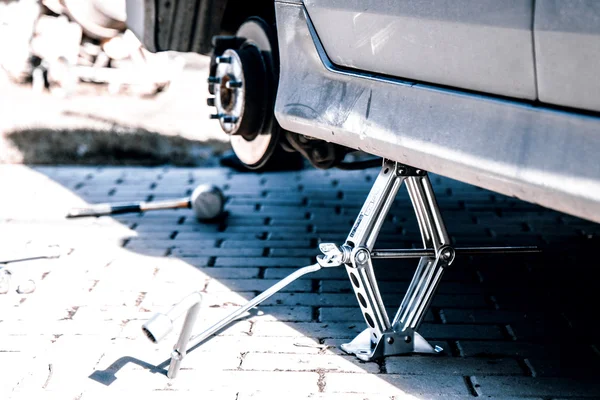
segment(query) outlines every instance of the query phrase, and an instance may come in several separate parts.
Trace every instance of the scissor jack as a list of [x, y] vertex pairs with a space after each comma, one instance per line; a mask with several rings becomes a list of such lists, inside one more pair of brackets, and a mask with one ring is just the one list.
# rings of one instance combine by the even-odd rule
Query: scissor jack
[[[453, 263], [456, 253], [467, 254], [496, 253], [517, 253], [538, 252], [537, 247], [480, 247], [458, 248], [452, 247], [428, 177], [425, 171], [384, 159], [382, 168], [343, 245], [324, 243], [319, 246], [322, 254], [317, 257], [317, 263], [301, 268], [268, 289], [231, 314], [189, 341], [183, 340], [188, 346], [183, 346], [181, 337], [173, 352], [168, 377], [174, 378], [187, 348], [192, 348], [201, 343], [253, 308], [303, 275], [325, 268], [345, 266], [360, 307], [368, 327], [350, 342], [340, 346], [345, 352], [356, 355], [360, 360], [369, 361], [386, 356], [413, 353], [438, 353], [442, 351], [441, 347], [430, 345], [417, 331], [428, 309], [445, 269]], [[423, 242], [424, 249], [373, 249], [380, 230], [402, 182], [406, 182], [406, 186], [415, 211]], [[420, 258], [419, 263], [405, 296], [394, 318], [391, 322], [385, 309], [374, 272], [372, 260], [379, 258], [393, 259], [408, 258]], [[143, 328], [149, 338], [154, 341], [163, 336], [165, 331], [164, 314], [159, 314], [147, 322]], [[188, 336], [195, 318], [186, 318], [183, 330]]]

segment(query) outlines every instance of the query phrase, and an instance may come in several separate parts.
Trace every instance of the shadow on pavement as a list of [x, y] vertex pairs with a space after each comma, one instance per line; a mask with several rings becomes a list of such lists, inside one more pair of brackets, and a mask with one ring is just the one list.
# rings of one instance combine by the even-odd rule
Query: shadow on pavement
[[37, 165], [41, 164], [104, 165], [128, 165], [151, 166], [163, 165], [190, 166], [206, 165], [215, 162], [214, 155], [218, 154], [229, 147], [226, 143], [214, 140], [202, 141], [193, 141], [179, 136], [165, 135], [139, 128], [131, 128], [115, 125], [109, 130], [77, 129], [70, 130], [38, 129], [25, 129], [8, 133], [7, 140], [21, 152], [24, 164]]
[[[211, 360], [220, 354], [207, 356], [212, 349], [233, 341], [240, 349], [240, 364], [227, 370], [239, 372], [258, 370], [276, 373], [316, 372], [322, 384], [313, 391], [360, 392], [360, 372], [366, 372], [384, 386], [362, 387], [368, 394], [393, 390], [428, 399], [443, 389], [444, 394], [471, 396], [592, 396], [600, 393], [600, 387], [592, 382], [600, 376], [598, 345], [600, 329], [595, 322], [596, 282], [587, 278], [595, 262], [600, 225], [436, 176], [431, 178], [450, 234], [455, 245], [538, 245], [547, 251], [543, 255], [458, 257], [454, 265], [445, 274], [420, 333], [432, 343], [446, 348], [443, 356], [390, 357], [377, 363], [363, 363], [343, 354], [336, 346], [349, 340], [366, 327], [343, 267], [328, 269], [303, 278], [259, 307], [266, 315], [246, 318], [223, 337], [218, 337], [190, 353], [200, 352]], [[198, 184], [208, 182], [220, 185], [227, 197], [227, 218], [212, 224], [199, 224], [189, 209], [101, 218], [87, 222], [117, 221], [133, 233], [120, 242], [125, 250], [155, 258], [158, 265], [164, 260], [178, 260], [186, 266], [184, 277], [204, 282], [206, 320], [215, 321], [289, 273], [315, 260], [318, 242], [343, 242], [378, 170], [346, 172], [310, 170], [284, 173], [238, 174], [223, 169], [133, 168], [77, 168], [41, 167], [38, 171], [89, 203], [155, 199], [185, 196]], [[377, 248], [418, 247], [420, 239], [410, 204], [403, 188], [382, 230]], [[392, 318], [417, 264], [413, 262], [377, 260], [376, 270], [384, 300]], [[88, 377], [108, 386], [116, 380], [115, 373], [132, 363], [154, 373], [164, 374], [168, 360], [156, 365], [132, 356], [117, 356], [107, 368], [95, 371]], [[176, 267], [155, 266], [156, 279], [165, 279], [171, 289], [191, 286], [185, 278], [170, 278]], [[160, 293], [147, 291], [136, 307], [147, 315], [161, 309]], [[175, 301], [187, 294], [183, 289], [165, 296]], [[193, 332], [201, 332], [207, 325], [201, 320]], [[127, 320], [140, 331], [142, 320]], [[188, 368], [197, 366], [188, 354]]]

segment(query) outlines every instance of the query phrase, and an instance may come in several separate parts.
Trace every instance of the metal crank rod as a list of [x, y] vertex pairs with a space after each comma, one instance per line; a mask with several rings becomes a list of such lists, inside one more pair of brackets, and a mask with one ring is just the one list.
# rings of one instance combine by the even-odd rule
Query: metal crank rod
[[236, 310], [201, 333], [190, 338], [191, 331], [195, 322], [200, 300], [195, 301], [197, 293], [190, 295], [177, 304], [167, 314], [158, 313], [143, 325], [142, 329], [145, 334], [152, 342], [157, 343], [172, 330], [173, 321], [181, 315], [183, 311], [188, 310], [187, 316], [179, 338], [171, 354], [171, 360], [167, 374], [170, 379], [175, 378], [185, 355], [194, 348], [236, 320], [250, 310], [304, 275], [315, 272], [324, 267], [333, 267], [341, 265], [338, 254], [319, 255], [316, 263], [299, 269], [278, 282]]
[[201, 333], [191, 338], [189, 344], [191, 348], [201, 343], [240, 317], [248, 311], [264, 301], [290, 284], [299, 278], [309, 273], [316, 272], [322, 268], [319, 263], [315, 263], [315, 264], [301, 268], [275, 284], [218, 322]]
[[[458, 247], [454, 248], [456, 254], [465, 255], [496, 254], [527, 253], [538, 253], [542, 251], [536, 246], [508, 246], [506, 247]], [[371, 258], [376, 259], [406, 259], [426, 257], [435, 257], [435, 249], [374, 249], [371, 254]]]

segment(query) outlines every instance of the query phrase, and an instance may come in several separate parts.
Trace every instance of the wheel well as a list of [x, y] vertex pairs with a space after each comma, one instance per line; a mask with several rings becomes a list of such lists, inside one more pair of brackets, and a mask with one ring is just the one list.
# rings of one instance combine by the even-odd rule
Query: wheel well
[[244, 21], [250, 17], [255, 16], [260, 17], [268, 23], [273, 25], [275, 22], [275, 17], [274, 2], [271, 0], [256, 0], [252, 1], [244, 0], [219, 0], [223, 3], [227, 3], [225, 9], [221, 23], [220, 29], [222, 34], [233, 34]]
[[206, 55], [210, 55], [212, 51], [212, 37], [216, 35], [227, 35], [235, 33], [240, 25], [251, 16], [258, 16], [270, 24], [275, 24], [274, 2], [270, 0], [182, 0], [178, 1], [170, 0], [155, 0], [155, 17], [151, 28], [154, 32], [154, 47], [159, 51], [173, 50], [183, 52], [194, 52]]
[[211, 24], [203, 29], [200, 47], [196, 51], [205, 55], [210, 55], [212, 51], [212, 37], [216, 35], [233, 35], [244, 21], [253, 16], [258, 16], [270, 24], [275, 24], [275, 13], [274, 2], [271, 0], [255, 0], [251, 1], [245, 0], [208, 0], [213, 4], [205, 9], [213, 10], [212, 16], [204, 16], [204, 20]]

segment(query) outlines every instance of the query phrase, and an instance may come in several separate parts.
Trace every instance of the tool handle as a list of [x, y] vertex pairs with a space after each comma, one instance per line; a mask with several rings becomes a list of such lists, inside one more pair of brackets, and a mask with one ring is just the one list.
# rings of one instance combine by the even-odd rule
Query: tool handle
[[315, 272], [321, 269], [323, 267], [318, 263], [304, 267], [294, 271], [294, 272], [267, 289], [257, 296], [252, 299], [218, 322], [201, 333], [196, 335], [190, 339], [188, 348], [192, 349], [203, 342], [210, 337], [215, 334], [248, 311], [253, 308], [301, 277], [309, 273]]
[[74, 208], [70, 210], [66, 217], [69, 218], [75, 218], [93, 216], [97, 216], [121, 214], [128, 213], [137, 212], [141, 212], [142, 208], [140, 203], [126, 203], [124, 204], [100, 204], [88, 207], [82, 208]]

